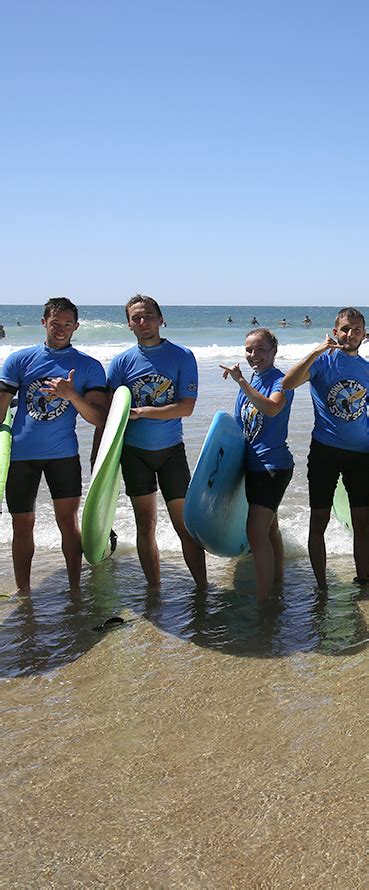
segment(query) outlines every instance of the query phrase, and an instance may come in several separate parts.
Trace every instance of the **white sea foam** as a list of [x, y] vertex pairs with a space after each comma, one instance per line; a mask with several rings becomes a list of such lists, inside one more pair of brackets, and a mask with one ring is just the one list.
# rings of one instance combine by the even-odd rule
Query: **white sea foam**
[[[191, 348], [198, 361], [214, 361], [220, 358], [230, 358], [237, 357], [237, 360], [244, 359], [245, 355], [244, 345], [218, 345], [217, 343], [207, 346], [192, 346]], [[319, 343], [318, 341], [311, 343], [296, 343], [279, 344], [277, 352], [276, 361], [288, 361], [292, 364], [299, 361], [311, 352]], [[369, 342], [367, 342], [360, 347], [360, 355], [365, 358], [369, 358]]]
[[127, 324], [122, 321], [117, 322], [111, 321], [107, 321], [103, 319], [92, 319], [80, 318], [79, 323], [79, 327], [80, 331], [90, 331], [103, 329], [108, 330], [115, 330], [120, 331], [124, 328], [128, 328]]
[[[221, 361], [240, 361], [245, 358], [244, 345], [240, 344], [233, 345], [213, 343], [208, 345], [189, 345], [198, 361], [205, 364]], [[78, 350], [98, 359], [105, 366], [114, 356], [131, 348], [133, 344], [132, 340], [123, 340], [118, 343], [102, 343], [96, 344], [79, 342], [75, 344]], [[277, 353], [276, 362], [281, 361], [292, 364], [302, 359], [318, 345], [317, 341], [313, 343], [294, 343], [280, 344]], [[0, 346], [0, 365], [14, 351], [26, 348], [26, 345], [6, 343]], [[364, 358], [369, 359], [369, 342], [365, 342], [360, 349], [360, 353]]]

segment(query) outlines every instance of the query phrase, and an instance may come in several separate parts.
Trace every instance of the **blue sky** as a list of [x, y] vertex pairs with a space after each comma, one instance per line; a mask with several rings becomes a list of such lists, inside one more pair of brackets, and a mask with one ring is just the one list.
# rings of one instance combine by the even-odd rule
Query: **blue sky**
[[79, 303], [118, 303], [137, 291], [152, 293], [162, 304], [205, 303], [320, 304], [369, 303], [369, 213], [368, 160], [369, 154], [368, 61], [369, 7], [365, 2], [244, 2], [209, 0], [130, 2], [106, 0], [1, 0], [0, 72], [1, 80], [1, 303], [41, 303], [49, 296], [64, 294]]

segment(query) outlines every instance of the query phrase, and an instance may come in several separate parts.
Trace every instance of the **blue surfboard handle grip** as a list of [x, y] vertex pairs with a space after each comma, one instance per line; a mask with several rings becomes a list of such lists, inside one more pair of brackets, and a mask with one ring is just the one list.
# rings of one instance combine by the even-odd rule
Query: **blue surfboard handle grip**
[[210, 489], [213, 485], [215, 478], [217, 474], [222, 460], [224, 455], [224, 449], [220, 446], [217, 457], [217, 462], [216, 466], [214, 470], [210, 475], [208, 479], [208, 486]]

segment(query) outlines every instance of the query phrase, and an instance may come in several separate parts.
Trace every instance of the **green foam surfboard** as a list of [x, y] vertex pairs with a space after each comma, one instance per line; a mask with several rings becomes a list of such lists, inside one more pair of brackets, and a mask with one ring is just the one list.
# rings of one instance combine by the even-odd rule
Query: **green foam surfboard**
[[337, 519], [351, 531], [352, 531], [352, 524], [350, 507], [347, 493], [341, 477], [340, 475], [337, 485], [334, 497], [333, 508]]
[[0, 510], [1, 508], [1, 503], [3, 499], [10, 461], [11, 445], [12, 434], [11, 432], [12, 418], [10, 408], [8, 408], [4, 421], [0, 426]]
[[120, 487], [121, 478], [120, 459], [125, 429], [128, 421], [131, 403], [131, 395], [128, 387], [122, 386], [115, 391], [96, 459], [82, 515], [82, 549], [85, 557], [89, 563], [93, 565], [101, 562], [104, 557], [110, 554], [109, 539], [115, 516]]

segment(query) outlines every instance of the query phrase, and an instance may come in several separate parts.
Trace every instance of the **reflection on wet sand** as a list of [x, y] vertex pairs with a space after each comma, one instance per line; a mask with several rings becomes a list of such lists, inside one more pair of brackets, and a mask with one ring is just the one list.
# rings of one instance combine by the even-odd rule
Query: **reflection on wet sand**
[[[288, 656], [295, 652], [323, 652], [329, 656], [367, 645], [369, 634], [362, 607], [365, 595], [354, 585], [336, 584], [325, 594], [306, 586], [302, 597], [298, 571], [304, 574], [305, 566], [294, 564], [294, 582], [290, 584], [288, 578], [276, 599], [260, 605], [248, 590], [252, 566], [249, 559], [231, 562], [226, 580], [228, 587], [221, 587], [211, 584], [205, 593], [191, 589], [187, 575], [175, 570], [175, 591], [168, 570], [161, 590], [150, 590], [137, 578], [137, 586], [128, 588], [118, 581], [120, 567], [107, 562], [98, 567], [83, 587], [79, 597], [62, 590], [63, 572], [58, 573], [47, 579], [47, 583], [33, 590], [31, 596], [14, 599], [2, 624], [2, 635], [0, 676], [19, 676], [50, 671], [74, 660], [98, 643], [102, 634], [115, 630], [127, 630], [133, 619], [120, 614], [125, 609], [136, 618], [146, 619], [167, 633], [191, 642], [196, 645], [241, 657], [265, 657]], [[132, 577], [133, 565], [129, 570]]]

